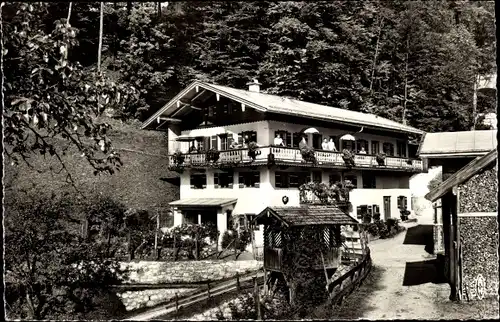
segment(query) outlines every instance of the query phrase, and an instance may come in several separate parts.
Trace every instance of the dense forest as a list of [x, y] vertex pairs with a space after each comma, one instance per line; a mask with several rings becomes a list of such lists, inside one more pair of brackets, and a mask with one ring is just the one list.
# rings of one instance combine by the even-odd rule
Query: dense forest
[[[198, 79], [243, 89], [250, 78], [259, 78], [265, 92], [298, 98], [305, 101], [373, 113], [415, 126], [426, 131], [470, 130], [473, 120], [473, 93], [475, 77], [480, 74], [490, 74], [496, 70], [494, 1], [332, 1], [298, 2], [237, 1], [225, 2], [190, 1], [165, 3], [104, 3], [103, 10], [102, 55], [101, 69], [117, 84], [133, 86], [137, 92], [120, 112], [122, 117], [143, 119], [149, 116], [192, 80]], [[70, 18], [70, 24], [77, 34], [68, 53], [68, 62], [79, 62], [83, 69], [95, 67], [98, 59], [100, 15], [100, 4], [75, 2], [69, 15], [67, 3], [49, 3], [32, 6], [34, 21], [30, 21], [30, 30], [50, 34], [57, 20]], [[16, 21], [16, 11], [21, 4], [7, 4], [4, 9], [4, 45], [9, 51], [4, 60], [6, 73], [15, 66], [20, 54], [14, 46], [17, 37], [9, 35], [9, 20]], [[485, 97], [478, 97], [478, 112], [494, 109], [496, 105]]]
[[[351, 110], [374, 113], [430, 132], [468, 130], [474, 127], [476, 114], [496, 111], [494, 97], [478, 94], [476, 112], [473, 107], [476, 76], [496, 73], [495, 3], [491, 1], [395, 1], [330, 1], [300, 2], [239, 1], [139, 2], [106, 3], [90, 2], [9, 2], [1, 4], [1, 58], [5, 169], [12, 178], [5, 190], [6, 197], [5, 238], [6, 299], [9, 317], [33, 319], [112, 319], [120, 316], [109, 308], [121, 305], [107, 287], [118, 280], [117, 263], [109, 260], [127, 234], [138, 231], [140, 240], [142, 223], [127, 220], [124, 214], [128, 206], [143, 207], [155, 198], [158, 208], [170, 200], [159, 201], [152, 193], [173, 194], [172, 186], [144, 179], [144, 172], [159, 177], [163, 175], [161, 148], [165, 148], [163, 133], [145, 134], [137, 126], [194, 79], [241, 88], [253, 77], [260, 80], [264, 92]], [[92, 234], [83, 235], [80, 224], [85, 215], [100, 224]], [[55, 173], [81, 191], [68, 191], [54, 184]], [[91, 173], [115, 174], [112, 179], [92, 180]], [[144, 148], [139, 157], [131, 150], [135, 144]], [[99, 307], [95, 302], [99, 296], [108, 308]], [[111, 198], [102, 193], [107, 190], [116, 193]], [[53, 174], [40, 171], [40, 163]], [[48, 183], [35, 188], [33, 181], [42, 182]], [[115, 173], [126, 162], [121, 175]]]

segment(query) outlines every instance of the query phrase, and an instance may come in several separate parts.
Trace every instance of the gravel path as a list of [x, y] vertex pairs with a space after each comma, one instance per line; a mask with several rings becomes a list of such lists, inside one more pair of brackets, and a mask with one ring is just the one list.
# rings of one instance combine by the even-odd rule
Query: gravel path
[[[437, 284], [430, 282], [418, 285], [410, 285], [416, 284], [436, 273], [433, 269], [432, 264], [414, 264], [415, 269], [407, 269], [407, 263], [430, 261], [436, 258], [424, 251], [425, 245], [419, 245], [403, 244], [406, 236], [406, 231], [393, 238], [374, 241], [369, 245], [374, 265], [380, 268], [380, 285], [367, 300], [369, 309], [364, 312], [363, 317], [369, 319], [427, 319], [442, 318], [440, 302], [448, 302], [449, 290], [449, 285], [445, 283]], [[406, 226], [410, 228], [418, 225], [416, 224]]]
[[498, 299], [492, 299], [481, 301], [456, 303], [449, 300], [450, 288], [448, 284], [439, 281], [433, 261], [435, 257], [427, 252], [430, 247], [425, 245], [432, 239], [431, 231], [432, 226], [415, 224], [405, 224], [408, 230], [393, 238], [373, 241], [369, 243], [373, 265], [372, 270], [362, 285], [349, 296], [339, 308], [318, 308], [311, 317], [315, 319], [365, 319], [369, 320], [388, 319], [427, 319], [431, 320], [442, 319], [471, 319], [498, 318]]

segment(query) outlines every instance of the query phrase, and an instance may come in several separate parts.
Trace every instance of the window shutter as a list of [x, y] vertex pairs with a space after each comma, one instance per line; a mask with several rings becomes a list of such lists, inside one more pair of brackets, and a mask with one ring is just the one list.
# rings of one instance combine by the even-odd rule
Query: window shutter
[[244, 144], [243, 143], [243, 133], [238, 133], [237, 143], [240, 145]]
[[281, 179], [282, 181], [281, 174], [277, 172], [275, 174], [275, 187], [277, 188], [281, 188], [282, 184], [281, 186]]
[[403, 197], [403, 208], [406, 209], [407, 209], [407, 197]]
[[239, 176], [239, 188], [244, 188], [245, 184], [244, 181], [244, 177], [242, 173], [240, 173]]
[[218, 149], [217, 138], [217, 136], [212, 136], [211, 139], [211, 148]]
[[214, 188], [219, 188], [219, 175], [218, 173], [214, 173]]
[[357, 218], [361, 218], [361, 206], [358, 206], [357, 209]]
[[290, 132], [285, 132], [285, 139], [286, 137], [285, 142], [286, 140], [285, 144], [287, 147], [291, 147], [292, 145], [292, 136]]
[[260, 172], [256, 172], [254, 175], [254, 187], [259, 188], [260, 186]]
[[367, 206], [368, 214], [373, 215], [373, 207], [370, 205]]

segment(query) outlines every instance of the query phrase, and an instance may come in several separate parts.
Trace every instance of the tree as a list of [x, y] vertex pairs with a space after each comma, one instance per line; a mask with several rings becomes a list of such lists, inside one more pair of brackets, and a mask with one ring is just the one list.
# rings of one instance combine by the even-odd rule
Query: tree
[[[67, 58], [68, 51], [77, 44], [77, 30], [60, 20], [56, 20], [55, 29], [49, 33], [43, 32], [43, 22], [36, 16], [43, 13], [48, 5], [44, 3], [13, 3], [4, 6], [2, 14], [2, 25], [4, 29], [4, 39], [3, 72], [5, 91], [5, 106], [4, 110], [6, 154], [15, 164], [22, 160], [29, 164], [29, 154], [34, 153], [53, 156], [60, 161], [61, 171], [66, 171], [68, 180], [72, 182], [71, 174], [67, 171], [61, 157], [70, 146], [75, 147], [94, 168], [96, 175], [103, 172], [112, 173], [121, 165], [118, 153], [114, 151], [106, 134], [110, 126], [98, 120], [105, 108], [121, 109], [123, 105], [132, 104], [137, 93], [133, 87], [112, 82], [104, 74], [97, 74], [93, 68], [83, 68], [78, 62], [72, 63]], [[53, 140], [62, 140], [67, 143], [66, 148], [58, 149]]]
[[9, 317], [25, 319], [74, 319], [85, 318], [94, 307], [93, 298], [106, 291], [109, 285], [116, 284], [125, 275], [116, 262], [106, 258], [106, 244], [83, 240], [79, 228], [80, 221], [72, 217], [78, 207], [67, 198], [61, 198], [40, 194], [35, 196], [29, 195], [21, 200], [11, 201], [6, 205], [7, 215], [5, 219], [5, 245], [6, 295]]

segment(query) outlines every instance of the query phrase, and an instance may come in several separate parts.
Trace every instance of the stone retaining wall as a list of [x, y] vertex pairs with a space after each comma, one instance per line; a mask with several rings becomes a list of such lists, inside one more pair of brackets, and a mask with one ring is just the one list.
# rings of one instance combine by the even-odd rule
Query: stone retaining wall
[[158, 284], [162, 284], [193, 283], [211, 281], [215, 281], [233, 277], [238, 273], [243, 274], [258, 270], [262, 267], [262, 262], [254, 260], [230, 261], [212, 260], [205, 260], [201, 261], [162, 262], [147, 261], [133, 262], [122, 262], [120, 267], [129, 269], [129, 276], [123, 283]]
[[147, 307], [151, 307], [170, 300], [170, 299], [174, 298], [176, 293], [180, 296], [184, 293], [193, 290], [192, 288], [180, 288], [176, 289], [152, 289], [137, 291], [127, 291], [117, 294], [120, 299], [125, 306], [127, 311], [135, 310], [141, 308]]

